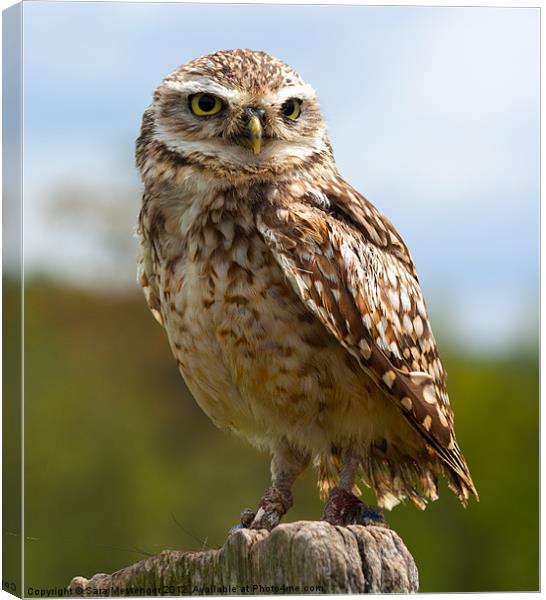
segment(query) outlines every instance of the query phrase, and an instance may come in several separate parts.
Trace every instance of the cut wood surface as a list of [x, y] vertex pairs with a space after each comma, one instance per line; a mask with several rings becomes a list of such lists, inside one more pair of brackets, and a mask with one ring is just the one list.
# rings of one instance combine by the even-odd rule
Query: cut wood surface
[[97, 574], [90, 579], [75, 576], [68, 589], [73, 596], [106, 596], [207, 595], [361, 593], [395, 592], [404, 593], [418, 592], [418, 572], [413, 558], [396, 532], [384, 527], [354, 525], [345, 527], [334, 526], [322, 521], [301, 521], [279, 525], [272, 531], [243, 529], [231, 534], [221, 549], [196, 552], [185, 552], [168, 550], [109, 575]]

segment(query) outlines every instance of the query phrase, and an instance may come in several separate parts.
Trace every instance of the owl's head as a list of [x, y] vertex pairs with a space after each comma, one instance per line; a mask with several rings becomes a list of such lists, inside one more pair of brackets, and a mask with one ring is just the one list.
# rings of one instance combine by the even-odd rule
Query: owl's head
[[172, 162], [174, 166], [192, 165], [229, 179], [254, 178], [263, 179], [302, 166], [306, 163], [331, 156], [325, 125], [314, 90], [292, 68], [265, 52], [237, 49], [218, 52], [198, 58], [181, 67], [165, 78], [154, 94], [153, 101], [144, 116], [142, 132], [137, 144], [137, 162], [145, 177], [147, 168], [151, 169], [155, 159]]

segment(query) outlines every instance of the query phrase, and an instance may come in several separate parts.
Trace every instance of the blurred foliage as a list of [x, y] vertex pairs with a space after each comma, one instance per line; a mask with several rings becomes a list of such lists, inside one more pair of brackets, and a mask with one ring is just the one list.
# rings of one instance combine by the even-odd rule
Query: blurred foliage
[[[165, 335], [149, 313], [139, 292], [129, 296], [93, 294], [36, 280], [25, 286], [25, 505], [26, 587], [66, 586], [72, 576], [114, 571], [165, 548], [196, 549], [221, 546], [243, 507], [255, 506], [268, 482], [268, 459], [237, 439], [218, 431], [194, 403], [175, 367]], [[538, 351], [521, 351], [501, 357], [468, 356], [441, 346], [449, 375], [450, 394], [456, 411], [458, 438], [468, 460], [481, 500], [464, 510], [444, 484], [440, 500], [421, 513], [411, 506], [398, 507], [387, 517], [412, 552], [420, 569], [421, 591], [521, 591], [538, 589], [539, 514], [538, 431]], [[287, 520], [319, 519], [321, 510], [313, 471], [309, 469], [295, 486], [295, 504]], [[17, 297], [8, 293], [5, 300], [17, 311]]]
[[21, 509], [22, 461], [21, 445], [22, 441], [21, 428], [22, 409], [20, 400], [22, 388], [21, 375], [21, 331], [22, 321], [19, 300], [21, 296], [21, 279], [15, 279], [9, 286], [3, 285], [3, 301], [2, 312], [3, 326], [2, 339], [4, 343], [2, 357], [2, 438], [3, 442], [2, 453], [2, 483], [4, 491], [2, 501], [2, 575], [3, 589], [8, 590], [21, 595], [22, 562], [21, 557], [21, 527], [22, 513]]

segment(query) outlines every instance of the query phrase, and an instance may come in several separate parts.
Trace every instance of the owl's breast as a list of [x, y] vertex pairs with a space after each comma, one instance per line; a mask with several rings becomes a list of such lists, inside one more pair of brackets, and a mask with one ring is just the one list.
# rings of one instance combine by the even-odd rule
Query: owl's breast
[[[294, 353], [301, 342], [294, 329], [294, 323], [309, 321], [309, 315], [287, 284], [282, 273], [257, 231], [233, 221], [224, 220], [216, 224], [210, 222], [206, 228], [188, 236], [184, 248], [177, 257], [163, 263], [161, 276], [163, 317], [173, 352], [186, 382], [200, 406], [218, 426], [238, 431], [249, 437], [268, 428], [268, 416], [259, 412], [258, 405], [269, 403], [270, 392], [266, 388], [300, 364]], [[286, 381], [285, 392], [295, 387]]]
[[370, 437], [377, 421], [374, 416], [384, 410], [384, 400], [353, 359], [304, 305], [286, 281], [284, 275], [257, 230], [244, 221], [224, 219], [189, 234], [179, 255], [163, 263], [161, 276], [163, 316], [171, 347], [187, 385], [203, 410], [219, 427], [233, 430], [257, 445], [267, 445], [271, 439], [285, 436], [318, 452], [324, 451], [338, 440], [351, 436]]

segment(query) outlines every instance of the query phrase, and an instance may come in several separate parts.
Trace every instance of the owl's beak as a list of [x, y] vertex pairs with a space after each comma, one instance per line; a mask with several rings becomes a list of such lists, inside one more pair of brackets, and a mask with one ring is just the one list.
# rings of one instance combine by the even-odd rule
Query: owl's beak
[[241, 142], [248, 148], [252, 150], [256, 155], [260, 153], [262, 144], [263, 130], [262, 122], [257, 114], [252, 114], [247, 123], [245, 129], [245, 135], [241, 138]]

